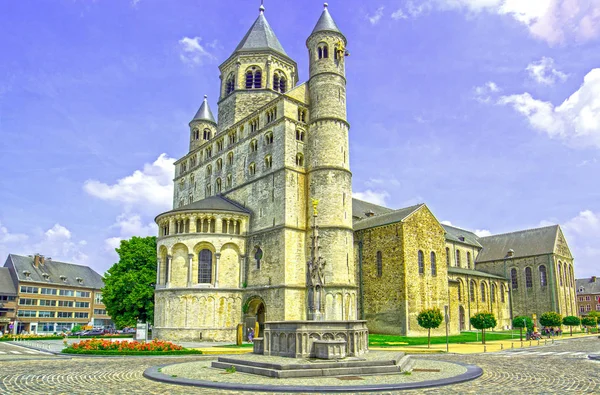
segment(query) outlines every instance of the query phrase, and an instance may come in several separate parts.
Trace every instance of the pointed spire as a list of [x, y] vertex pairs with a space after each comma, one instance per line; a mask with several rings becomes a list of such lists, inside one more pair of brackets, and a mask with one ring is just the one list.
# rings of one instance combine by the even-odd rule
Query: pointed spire
[[264, 15], [265, 8], [263, 4], [259, 8], [259, 16], [236, 48], [235, 52], [266, 50], [273, 50], [287, 56], [287, 54], [280, 43], [274, 32], [267, 21]]
[[216, 122], [212, 112], [207, 101], [207, 95], [204, 95], [204, 99], [202, 104], [192, 120], [192, 122], [195, 121], [208, 121], [216, 124]]
[[316, 25], [311, 34], [311, 35], [321, 31], [330, 31], [338, 33], [343, 35], [337, 26], [335, 22], [331, 16], [328, 10], [328, 3], [324, 3], [324, 9]]

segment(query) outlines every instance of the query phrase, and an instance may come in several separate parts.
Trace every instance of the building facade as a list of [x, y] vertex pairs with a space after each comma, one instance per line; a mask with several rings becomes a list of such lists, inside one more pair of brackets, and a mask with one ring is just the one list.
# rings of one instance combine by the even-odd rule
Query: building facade
[[17, 289], [10, 274], [9, 269], [4, 267], [0, 267], [0, 335], [7, 333], [12, 333], [12, 329], [11, 325], [14, 325], [16, 315], [17, 303]]
[[[437, 307], [448, 313], [451, 333], [471, 329], [469, 317], [478, 312], [491, 311], [498, 317], [497, 329], [510, 327], [512, 313], [568, 312], [574, 309], [573, 260], [558, 226], [554, 245], [540, 252], [525, 246], [538, 243], [536, 234], [521, 245], [509, 237], [481, 238], [469, 231], [440, 224], [426, 204], [395, 210], [352, 199], [349, 160], [349, 128], [346, 111], [346, 40], [326, 7], [306, 41], [309, 69], [308, 81], [300, 82], [297, 63], [289, 57], [266, 20], [262, 5], [258, 17], [229, 58], [220, 65], [220, 95], [216, 120], [206, 98], [189, 124], [189, 151], [175, 163], [173, 209], [155, 217], [160, 232], [157, 241], [158, 267], [155, 297], [155, 334], [160, 338], [175, 340], [234, 340], [238, 324], [261, 327], [265, 321], [307, 320], [308, 301], [307, 284], [313, 220], [318, 221], [319, 253], [325, 259], [322, 318], [326, 320], [366, 319], [372, 332], [417, 335], [427, 333], [417, 325], [417, 314], [424, 308]], [[539, 272], [544, 258], [547, 274], [545, 285], [529, 285], [534, 269]], [[514, 268], [527, 286], [515, 289], [508, 276]], [[509, 260], [502, 259], [512, 248], [516, 254]], [[315, 204], [319, 215], [313, 218]]]
[[[101, 290], [104, 285], [101, 276], [89, 267], [56, 261], [38, 254], [31, 256], [24, 256], [9, 254], [4, 267], [9, 273], [16, 292], [15, 306], [16, 312], [12, 322], [13, 327], [11, 332], [16, 334], [25, 333], [47, 334], [56, 332], [69, 331], [74, 325], [102, 327], [107, 328], [113, 326], [103, 303]], [[0, 295], [4, 292], [0, 288]]]
[[576, 279], [577, 305], [577, 311], [579, 316], [585, 316], [593, 311], [600, 312], [600, 282], [595, 275], [589, 278]]

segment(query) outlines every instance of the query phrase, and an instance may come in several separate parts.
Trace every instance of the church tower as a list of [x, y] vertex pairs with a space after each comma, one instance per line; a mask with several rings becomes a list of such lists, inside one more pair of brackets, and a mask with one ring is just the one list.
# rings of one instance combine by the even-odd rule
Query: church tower
[[320, 243], [320, 254], [325, 261], [325, 290], [327, 294], [325, 320], [356, 319], [357, 314], [356, 303], [357, 284], [353, 248], [351, 178], [348, 141], [349, 124], [346, 115], [346, 86], [345, 71], [346, 39], [332, 18], [325, 2], [325, 8], [306, 43], [309, 53], [310, 78], [308, 83], [310, 103], [309, 125], [307, 138], [306, 161], [308, 193], [306, 212], [308, 224], [312, 219], [313, 211], [312, 202], [318, 200], [318, 220]]
[[219, 66], [221, 82], [221, 94], [219, 102], [219, 130], [224, 130], [260, 108], [295, 86], [298, 79], [296, 62], [288, 56], [265, 17], [265, 8], [261, 4], [258, 17], [229, 58]]
[[190, 142], [189, 151], [191, 152], [209, 140], [216, 135], [217, 127], [217, 123], [208, 104], [206, 94], [201, 106], [189, 124], [190, 130]]

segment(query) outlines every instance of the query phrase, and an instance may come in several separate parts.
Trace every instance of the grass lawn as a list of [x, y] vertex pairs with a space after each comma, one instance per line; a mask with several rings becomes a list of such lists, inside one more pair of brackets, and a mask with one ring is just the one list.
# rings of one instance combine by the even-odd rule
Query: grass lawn
[[[380, 347], [410, 345], [427, 345], [427, 337], [410, 337], [390, 335], [369, 334], [369, 346]], [[462, 332], [461, 335], [448, 336], [449, 343], [458, 343], [481, 342], [481, 333], [469, 332]], [[511, 338], [511, 331], [501, 331], [487, 332], [486, 330], [486, 341], [497, 340], [502, 340], [519, 339], [519, 331], [514, 331]], [[446, 336], [431, 336], [431, 344], [446, 344]]]

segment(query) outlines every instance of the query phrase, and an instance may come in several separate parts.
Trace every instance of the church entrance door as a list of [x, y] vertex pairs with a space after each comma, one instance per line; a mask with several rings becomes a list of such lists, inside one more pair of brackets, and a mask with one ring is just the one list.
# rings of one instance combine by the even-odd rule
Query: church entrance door
[[244, 318], [244, 322], [246, 326], [245, 333], [245, 337], [247, 337], [249, 328], [251, 328], [255, 331], [254, 337], [262, 337], [264, 329], [264, 324], [266, 320], [266, 309], [265, 304], [262, 298], [257, 296], [252, 298], [247, 302], [248, 308]]
[[462, 305], [459, 308], [459, 316], [460, 330], [461, 332], [465, 330], [465, 311]]

